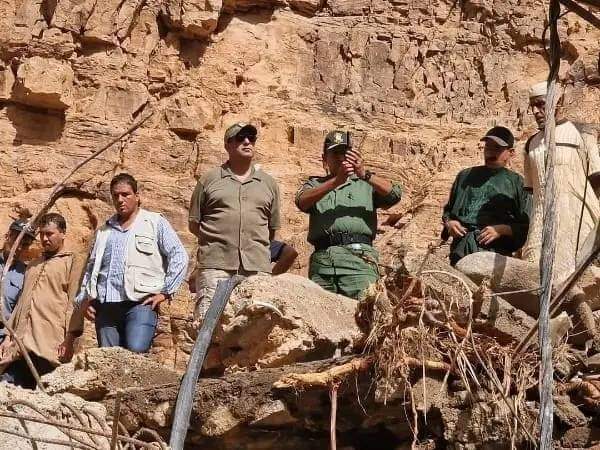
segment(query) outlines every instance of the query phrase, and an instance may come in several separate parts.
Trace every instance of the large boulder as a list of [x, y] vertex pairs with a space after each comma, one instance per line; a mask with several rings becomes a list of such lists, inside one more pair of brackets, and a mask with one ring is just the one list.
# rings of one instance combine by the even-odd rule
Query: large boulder
[[[535, 290], [539, 285], [539, 265], [515, 258], [505, 256], [490, 252], [477, 252], [462, 258], [455, 267], [477, 284], [486, 279], [490, 279], [490, 288], [496, 293], [529, 290], [529, 292], [519, 292], [504, 296], [506, 300], [519, 309], [534, 317], [539, 316], [539, 293]], [[600, 310], [600, 268], [591, 265], [586, 270], [576, 285], [583, 290], [589, 303], [593, 310]]]
[[291, 274], [275, 276], [254, 276], [243, 281], [233, 292], [219, 328], [215, 335], [211, 361], [224, 366], [257, 367], [277, 367], [293, 363], [327, 358], [333, 356], [336, 351], [348, 349], [361, 335], [354, 318], [357, 301], [326, 291], [313, 282], [303, 277]]
[[73, 101], [72, 91], [74, 78], [74, 74], [69, 63], [50, 58], [35, 56], [24, 61], [18, 68], [16, 80], [12, 94], [12, 100], [35, 107], [59, 110], [64, 110], [70, 107]]
[[[531, 328], [534, 324], [532, 317], [515, 307], [504, 299], [498, 296], [483, 295], [478, 316], [474, 318], [479, 322], [480, 326], [485, 327], [489, 333], [507, 338], [518, 342]], [[472, 292], [478, 291], [478, 284], [482, 282], [484, 278], [479, 279], [474, 282], [463, 273], [450, 266], [446, 261], [435, 255], [430, 255], [423, 269], [423, 283], [443, 298], [449, 296], [455, 299], [465, 298], [465, 286]], [[403, 261], [405, 268], [409, 274], [415, 275], [422, 263], [424, 257], [422, 252], [409, 252], [404, 256]]]
[[[532, 263], [490, 252], [478, 252], [466, 256], [456, 264], [456, 268], [475, 283], [480, 283], [485, 279], [490, 279], [490, 287], [493, 292], [509, 292], [533, 289], [539, 286], [539, 269]], [[524, 292], [505, 296], [508, 302], [535, 318], [539, 313], [538, 292]]]

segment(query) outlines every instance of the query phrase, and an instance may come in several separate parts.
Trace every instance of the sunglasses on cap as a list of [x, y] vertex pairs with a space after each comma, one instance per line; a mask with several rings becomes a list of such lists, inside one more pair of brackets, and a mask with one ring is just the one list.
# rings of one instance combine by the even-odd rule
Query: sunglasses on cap
[[241, 143], [245, 141], [247, 138], [249, 142], [253, 144], [255, 143], [257, 139], [257, 135], [253, 134], [238, 134], [231, 139], [234, 140], [238, 143]]

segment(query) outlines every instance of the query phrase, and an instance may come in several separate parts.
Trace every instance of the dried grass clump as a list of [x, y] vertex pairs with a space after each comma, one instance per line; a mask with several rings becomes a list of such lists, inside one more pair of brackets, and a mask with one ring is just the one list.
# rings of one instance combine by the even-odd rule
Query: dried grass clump
[[415, 381], [435, 371], [444, 373], [443, 388], [447, 388], [449, 382], [458, 383], [473, 398], [484, 398], [504, 402], [514, 422], [516, 432], [530, 440], [535, 441], [531, 433], [535, 428], [531, 411], [525, 404], [526, 392], [537, 385], [538, 360], [534, 347], [513, 359], [513, 347], [497, 340], [494, 336], [477, 331], [476, 317], [486, 296], [492, 294], [485, 282], [474, 293], [463, 280], [449, 272], [431, 270], [423, 271], [421, 267], [416, 276], [390, 274], [372, 286], [360, 304], [357, 318], [363, 331], [369, 329], [365, 344], [365, 351], [373, 355], [379, 399], [384, 402], [398, 397], [398, 391], [410, 391]]

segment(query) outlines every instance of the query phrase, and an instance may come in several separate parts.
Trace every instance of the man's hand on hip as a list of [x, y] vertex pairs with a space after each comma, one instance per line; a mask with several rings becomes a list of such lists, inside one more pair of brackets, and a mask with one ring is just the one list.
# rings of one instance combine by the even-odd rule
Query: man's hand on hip
[[160, 294], [155, 294], [148, 297], [144, 300], [142, 304], [145, 305], [151, 305], [152, 309], [155, 310], [159, 307], [158, 306], [168, 298], [167, 295], [166, 295], [162, 293], [158, 293]]
[[92, 305], [92, 301], [89, 297], [87, 299], [83, 301], [80, 307], [83, 311], [84, 317], [93, 322], [95, 321], [96, 311], [96, 310]]

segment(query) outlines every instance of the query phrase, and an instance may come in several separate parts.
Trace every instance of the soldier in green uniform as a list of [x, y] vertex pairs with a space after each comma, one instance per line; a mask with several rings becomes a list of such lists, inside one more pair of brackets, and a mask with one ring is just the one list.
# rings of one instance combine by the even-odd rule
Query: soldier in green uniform
[[378, 254], [372, 245], [377, 226], [377, 208], [388, 208], [400, 201], [401, 195], [401, 187], [365, 169], [361, 155], [351, 148], [349, 133], [342, 131], [334, 131], [327, 134], [324, 143], [322, 159], [327, 175], [323, 177], [312, 177], [301, 186], [296, 195], [296, 204], [300, 210], [310, 215], [309, 223], [308, 240], [316, 249], [310, 257], [309, 278], [327, 290], [357, 299], [362, 291], [378, 279]]
[[520, 175], [505, 167], [514, 155], [514, 138], [509, 129], [498, 126], [489, 130], [481, 140], [484, 144], [484, 165], [464, 169], [456, 177], [442, 216], [444, 227], [442, 234], [443, 239], [453, 238], [450, 249], [450, 264], [454, 265], [466, 255], [480, 251], [490, 251], [509, 256], [523, 246], [527, 237], [529, 222], [530, 197], [524, 187], [524, 180]]

